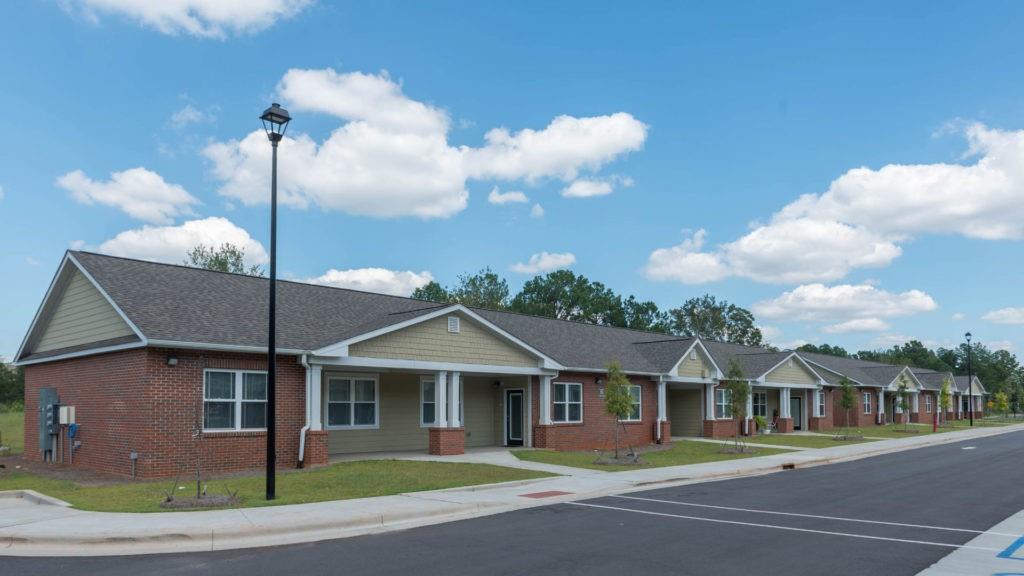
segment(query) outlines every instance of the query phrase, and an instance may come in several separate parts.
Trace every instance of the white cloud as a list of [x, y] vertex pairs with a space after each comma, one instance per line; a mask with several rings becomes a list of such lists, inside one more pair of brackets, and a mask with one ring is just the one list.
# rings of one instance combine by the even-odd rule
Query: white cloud
[[576, 179], [561, 191], [562, 197], [577, 198], [582, 198], [607, 195], [613, 191], [613, 185], [608, 181], [585, 179]]
[[271, 26], [279, 20], [291, 17], [310, 4], [312, 0], [89, 0], [61, 0], [61, 4], [70, 12], [77, 10], [92, 21], [98, 21], [100, 13], [111, 13], [126, 17], [168, 35], [188, 34], [201, 37], [223, 38], [229, 33], [241, 34], [258, 32]]
[[117, 208], [133, 217], [150, 223], [163, 224], [171, 223], [178, 216], [193, 214], [191, 206], [201, 202], [179, 185], [167, 183], [159, 174], [141, 167], [118, 172], [112, 172], [110, 180], [101, 182], [92, 180], [81, 170], [72, 171], [58, 178], [55, 184], [69, 191], [75, 200], [84, 204], [101, 204]]
[[932, 297], [919, 290], [910, 290], [900, 293], [893, 293], [867, 285], [842, 285], [828, 286], [816, 283], [799, 286], [773, 299], [757, 302], [752, 307], [755, 314], [760, 318], [773, 319], [844, 322], [851, 319], [875, 319], [908, 315], [935, 310], [938, 306]]
[[697, 284], [716, 281], [724, 278], [729, 275], [728, 267], [722, 261], [720, 256], [713, 253], [701, 252], [705, 239], [706, 233], [705, 229], [700, 229], [674, 247], [657, 249], [649, 256], [645, 271], [646, 276], [653, 280], [674, 280], [687, 284]]
[[142, 228], [123, 231], [113, 238], [102, 243], [98, 251], [108, 254], [171, 263], [182, 263], [191, 249], [199, 244], [215, 247], [225, 243], [233, 244], [244, 251], [246, 265], [265, 264], [270, 260], [262, 244], [251, 237], [248, 232], [222, 217], [210, 217], [205, 219], [188, 221], [178, 226], [146, 226]]
[[33, 257], [29, 256], [25, 256], [25, 262], [30, 265], [34, 267], [37, 267], [41, 265], [41, 262], [37, 259]]
[[1024, 307], [1008, 307], [988, 312], [982, 316], [983, 320], [999, 324], [1024, 324]]
[[509, 203], [525, 203], [529, 201], [528, 197], [521, 191], [510, 191], [502, 193], [499, 188], [496, 186], [493, 187], [488, 196], [488, 201], [492, 204], [501, 205]]
[[1015, 348], [1015, 344], [1011, 341], [1007, 340], [1000, 340], [994, 341], [987, 342], [987, 346], [992, 350], [1005, 350], [1009, 352], [1013, 352]]
[[851, 169], [833, 181], [825, 193], [803, 195], [773, 215], [767, 224], [757, 225], [741, 238], [718, 247], [710, 253], [727, 266], [730, 275], [749, 278], [761, 282], [793, 283], [834, 281], [859, 268], [887, 266], [902, 253], [900, 245], [913, 237], [929, 234], [955, 234], [989, 240], [1024, 239], [1024, 131], [1002, 131], [975, 124], [963, 130], [968, 144], [968, 157], [976, 160], [969, 164], [886, 165], [876, 170], [864, 167]]
[[511, 265], [510, 269], [515, 272], [523, 274], [540, 274], [569, 267], [576, 261], [575, 255], [571, 253], [550, 253], [546, 251], [534, 254], [524, 263], [516, 263]]
[[176, 129], [182, 129], [192, 124], [203, 122], [207, 122], [211, 120], [211, 116], [205, 112], [199, 110], [190, 104], [189, 104], [173, 113], [169, 120], [170, 125]]
[[533, 218], [543, 218], [545, 214], [545, 210], [539, 203], [535, 203], [532, 207], [529, 215]]
[[68, 243], [71, 250], [80, 250], [86, 247], [86, 241], [78, 239], [80, 240], [74, 240]]
[[0, 186], [0, 200], [3, 200], [5, 196], [5, 192], [3, 186]]
[[[341, 73], [327, 70], [288, 70], [276, 89], [291, 110], [329, 114], [345, 122], [319, 144], [303, 133], [285, 138], [280, 145], [280, 202], [295, 207], [317, 206], [324, 209], [378, 217], [416, 216], [423, 218], [448, 218], [467, 207], [467, 179], [533, 182], [541, 178], [574, 179], [581, 170], [594, 171], [627, 152], [640, 149], [648, 128], [627, 113], [587, 118], [559, 117], [540, 131], [528, 129], [512, 134], [503, 128], [490, 131], [484, 147], [451, 146], [447, 139], [451, 121], [445, 110], [409, 98], [388, 74]], [[263, 131], [255, 131], [240, 140], [212, 143], [203, 152], [213, 165], [213, 175], [222, 182], [219, 193], [251, 205], [268, 201], [270, 149]]]
[[415, 289], [423, 286], [433, 280], [432, 274], [427, 271], [418, 272], [408, 271], [395, 271], [382, 268], [362, 268], [345, 270], [331, 269], [321, 276], [304, 280], [311, 283], [358, 290], [402, 296], [409, 296]]
[[852, 332], [885, 331], [889, 329], [889, 325], [884, 321], [878, 318], [856, 318], [843, 322], [823, 327], [822, 331], [826, 333], [837, 334]]
[[951, 319], [955, 321], [960, 321], [965, 319], [966, 317], [967, 316], [963, 313], [958, 312], [951, 315]]

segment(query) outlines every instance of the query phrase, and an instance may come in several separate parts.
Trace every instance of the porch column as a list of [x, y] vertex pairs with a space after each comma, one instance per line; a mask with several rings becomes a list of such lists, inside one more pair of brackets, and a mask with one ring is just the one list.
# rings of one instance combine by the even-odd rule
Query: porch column
[[779, 393], [780, 396], [779, 400], [780, 408], [780, 418], [785, 418], [792, 419], [791, 408], [791, 388], [782, 388]]
[[746, 406], [746, 431], [748, 435], [753, 435], [754, 432], [753, 427], [753, 387], [748, 383], [747, 399]]
[[314, 364], [311, 367], [310, 402], [310, 429], [314, 431], [319, 431], [323, 429], [322, 420], [323, 411], [322, 400], [322, 366]]
[[656, 440], [660, 442], [664, 440], [662, 428], [663, 428], [663, 423], [666, 419], [666, 383], [660, 379], [657, 383], [657, 405]]
[[449, 421], [451, 428], [458, 428], [462, 426], [461, 417], [461, 383], [460, 372], [451, 372], [450, 379], [450, 385], [451, 391], [449, 404], [451, 412]]
[[885, 424], [885, 392], [884, 388], [880, 388], [878, 394], [878, 422]]
[[525, 443], [526, 447], [533, 448], [533, 415], [532, 400], [533, 394], [532, 377], [528, 376], [526, 378], [526, 431], [525, 429], [526, 436]]
[[715, 401], [714, 397], [715, 391], [715, 383], [710, 383], [705, 385], [705, 420], [716, 420], [715, 407]]
[[447, 371], [440, 371], [436, 373], [435, 380], [435, 419], [434, 426], [440, 428], [444, 428], [448, 426], [447, 421]]
[[919, 392], [913, 392], [911, 399], [911, 412], [915, 414], [919, 412]]
[[551, 425], [551, 381], [552, 377], [547, 375], [542, 375], [540, 378], [539, 405], [540, 412], [539, 415], [539, 421], [540, 425]]

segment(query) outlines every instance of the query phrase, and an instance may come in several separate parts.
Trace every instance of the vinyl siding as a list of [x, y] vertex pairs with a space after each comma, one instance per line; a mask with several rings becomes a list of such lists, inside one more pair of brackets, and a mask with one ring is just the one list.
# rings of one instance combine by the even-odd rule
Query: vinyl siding
[[700, 378], [705, 376], [703, 372], [706, 368], [710, 372], [712, 369], [711, 364], [706, 362], [700, 349], [694, 348], [696, 355], [695, 359], [691, 359], [690, 353], [687, 354], [679, 365], [677, 372], [677, 376]]
[[515, 345], [494, 334], [490, 330], [459, 314], [461, 327], [459, 333], [452, 333], [447, 331], [447, 315], [429, 320], [352, 345], [349, 349], [349, 356], [358, 357], [463, 363], [506, 366], [533, 367], [538, 366], [538, 359]]
[[494, 392], [493, 379], [478, 377], [462, 377], [462, 383], [464, 404], [463, 409], [465, 433], [465, 447], [491, 446], [496, 444], [494, 432]]
[[702, 398], [700, 389], [679, 389], [675, 390], [669, 389], [668, 394], [668, 410], [672, 436], [689, 436], [694, 437], [702, 435], [703, 426], [701, 412], [701, 404]]
[[792, 359], [792, 366], [790, 366], [788, 360], [767, 374], [765, 380], [769, 382], [784, 384], [808, 384], [813, 385], [817, 384], [817, 380], [813, 374], [809, 371], [796, 359]]
[[47, 324], [32, 352], [42, 352], [55, 350], [132, 335], [133, 331], [101, 294], [85, 277], [82, 273], [76, 270], [64, 290]]

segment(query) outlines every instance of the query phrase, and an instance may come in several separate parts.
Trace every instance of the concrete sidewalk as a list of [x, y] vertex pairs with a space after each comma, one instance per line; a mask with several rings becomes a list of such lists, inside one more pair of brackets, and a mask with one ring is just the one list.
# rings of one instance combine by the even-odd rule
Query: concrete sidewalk
[[410, 528], [537, 506], [673, 485], [776, 472], [785, 468], [819, 465], [1024, 430], [1024, 424], [995, 428], [984, 428], [742, 459], [683, 466], [607, 472], [520, 461], [504, 450], [445, 457], [445, 461], [472, 461], [557, 472], [560, 477], [362, 499], [227, 510], [136, 514], [79, 511], [30, 494], [0, 493], [0, 554], [28, 556], [69, 556], [114, 555], [221, 550], [307, 542]]

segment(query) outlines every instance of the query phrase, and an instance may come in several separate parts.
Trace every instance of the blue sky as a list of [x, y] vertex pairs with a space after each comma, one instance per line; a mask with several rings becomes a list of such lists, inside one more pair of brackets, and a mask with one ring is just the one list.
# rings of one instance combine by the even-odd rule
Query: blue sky
[[854, 7], [814, 3], [646, 3], [642, 9], [602, 3], [344, 3], [274, 0], [258, 13], [233, 0], [183, 14], [139, 0], [24, 2], [0, 26], [11, 53], [0, 81], [6, 99], [8, 136], [0, 158], [0, 257], [5, 274], [0, 321], [0, 356], [14, 354], [64, 250], [71, 246], [180, 263], [184, 245], [203, 238], [245, 243], [256, 261], [267, 242], [267, 145], [255, 117], [273, 100], [280, 100], [295, 117], [282, 150], [279, 268], [288, 277], [403, 293], [429, 278], [451, 284], [458, 274], [492, 266], [517, 288], [536, 271], [560, 265], [667, 308], [705, 291], [755, 310], [772, 343], [830, 342], [856, 349], [883, 347], [910, 337], [948, 347], [969, 329], [979, 341], [1017, 351], [1024, 345], [1021, 256], [1024, 216], [1024, 79], [1012, 68], [1024, 55], [1018, 32], [1022, 6], [1012, 3], [859, 3]]

